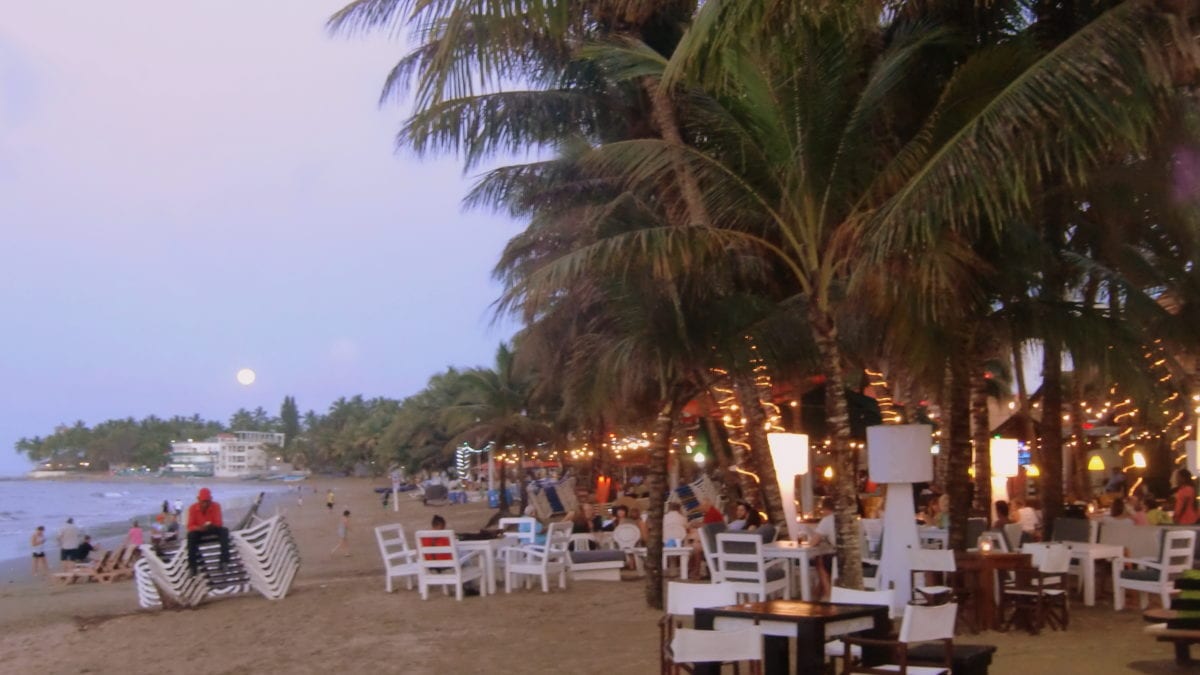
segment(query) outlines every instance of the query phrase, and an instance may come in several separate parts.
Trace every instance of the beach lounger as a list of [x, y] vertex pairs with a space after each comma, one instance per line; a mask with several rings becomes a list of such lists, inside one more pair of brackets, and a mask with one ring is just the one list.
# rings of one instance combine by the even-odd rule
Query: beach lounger
[[445, 505], [449, 503], [449, 491], [446, 485], [429, 485], [424, 491], [423, 504], [427, 506]]
[[90, 581], [98, 578], [97, 574], [108, 573], [115, 559], [112, 551], [105, 551], [98, 561], [75, 564], [70, 570], [53, 574], [55, 581], [64, 585], [72, 584], [77, 581]]

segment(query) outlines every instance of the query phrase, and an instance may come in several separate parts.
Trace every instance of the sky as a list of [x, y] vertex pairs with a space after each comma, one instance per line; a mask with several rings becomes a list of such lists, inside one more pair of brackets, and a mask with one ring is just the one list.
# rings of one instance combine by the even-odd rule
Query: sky
[[[236, 408], [261, 406], [276, 414], [284, 395], [294, 395], [301, 410], [323, 410], [340, 395], [405, 397], [420, 390], [431, 375], [448, 367], [490, 364], [497, 345], [514, 331], [511, 322], [494, 323], [491, 305], [500, 292], [490, 273], [505, 242], [521, 228], [503, 216], [462, 210], [461, 201], [472, 181], [454, 158], [420, 158], [394, 149], [393, 138], [405, 114], [401, 106], [376, 103], [384, 76], [405, 50], [399, 41], [385, 37], [330, 37], [323, 22], [347, 0], [214, 0], [164, 3], [146, 0], [64, 3], [27, 1], [7, 3], [0, 22], [0, 344], [0, 476], [29, 468], [11, 447], [20, 437], [49, 434], [58, 423], [179, 414], [226, 420]], [[244, 366], [256, 370], [256, 383], [243, 388], [234, 376]]]

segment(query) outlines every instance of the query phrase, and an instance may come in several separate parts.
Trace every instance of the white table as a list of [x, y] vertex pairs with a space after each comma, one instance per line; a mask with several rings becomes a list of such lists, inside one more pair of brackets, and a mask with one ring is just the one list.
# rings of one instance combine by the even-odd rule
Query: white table
[[497, 552], [503, 548], [512, 545], [505, 537], [496, 539], [474, 540], [459, 540], [455, 547], [462, 553], [467, 553], [473, 551], [479, 551], [482, 556], [485, 574], [485, 587], [484, 592], [488, 594], [496, 594], [496, 577], [495, 568], [497, 560]]
[[1021, 549], [1026, 552], [1036, 549], [1044, 550], [1049, 545], [1066, 545], [1071, 552], [1071, 560], [1082, 568], [1084, 604], [1088, 606], [1095, 606], [1095, 562], [1102, 560], [1112, 560], [1122, 556], [1124, 552], [1124, 548], [1118, 545], [1078, 542], [1052, 542], [1048, 543], [1027, 543]]
[[[663, 546], [662, 566], [665, 571], [668, 567], [669, 560], [673, 557], [679, 559], [680, 573], [680, 579], [686, 579], [688, 571], [689, 561], [694, 549], [690, 547], [679, 546], [673, 547]], [[636, 547], [631, 550], [637, 556], [640, 567], [648, 551], [647, 547]]]
[[918, 530], [918, 536], [922, 548], [939, 549], [943, 549], [947, 548], [948, 540], [948, 530], [932, 526], [921, 526]]
[[801, 589], [800, 593], [802, 601], [812, 601], [811, 587], [809, 574], [810, 560], [815, 557], [825, 555], [834, 555], [835, 549], [827, 544], [799, 544], [792, 541], [786, 540], [765, 544], [762, 547], [764, 558], [769, 559], [783, 558], [795, 561], [799, 568]]

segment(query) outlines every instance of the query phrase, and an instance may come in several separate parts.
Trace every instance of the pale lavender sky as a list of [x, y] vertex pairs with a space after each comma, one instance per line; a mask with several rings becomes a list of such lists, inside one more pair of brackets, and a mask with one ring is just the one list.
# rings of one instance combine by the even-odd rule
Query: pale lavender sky
[[[11, 448], [17, 437], [48, 434], [58, 422], [195, 413], [223, 420], [240, 405], [277, 411], [283, 395], [295, 395], [301, 409], [323, 410], [337, 396], [358, 394], [400, 397], [419, 391], [429, 376], [447, 366], [489, 364], [497, 343], [511, 334], [511, 324], [492, 327], [490, 304], [499, 292], [489, 273], [504, 242], [520, 228], [500, 216], [462, 211], [459, 203], [469, 184], [453, 159], [423, 160], [393, 152], [392, 139], [404, 111], [375, 106], [380, 83], [404, 47], [381, 39], [329, 38], [322, 23], [344, 0], [214, 0], [166, 3], [143, 0], [68, 3], [27, 0], [6, 4], [0, 27], [0, 306], [3, 317], [0, 357], [0, 475], [27, 468]], [[244, 366], [256, 369], [259, 381], [248, 389], [235, 384], [235, 371]]]

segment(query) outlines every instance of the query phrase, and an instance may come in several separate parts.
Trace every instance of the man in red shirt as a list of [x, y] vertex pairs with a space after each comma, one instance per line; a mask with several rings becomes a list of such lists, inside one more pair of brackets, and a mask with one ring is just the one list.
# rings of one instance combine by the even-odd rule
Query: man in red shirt
[[200, 488], [197, 498], [197, 502], [191, 505], [188, 510], [187, 527], [188, 564], [191, 574], [195, 575], [201, 560], [199, 549], [202, 542], [216, 538], [220, 545], [220, 564], [222, 569], [228, 565], [230, 558], [229, 530], [224, 527], [220, 505], [212, 500], [211, 491], [207, 488]]

